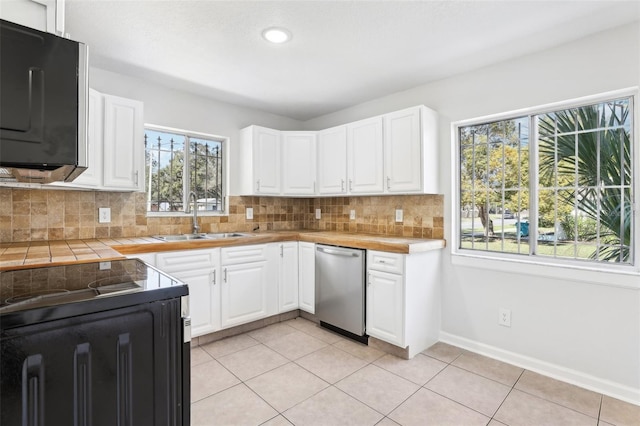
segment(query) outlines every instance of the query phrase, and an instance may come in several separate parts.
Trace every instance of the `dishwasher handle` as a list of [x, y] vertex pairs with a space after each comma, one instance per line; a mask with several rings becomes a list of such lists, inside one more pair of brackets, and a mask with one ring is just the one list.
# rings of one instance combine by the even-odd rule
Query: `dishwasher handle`
[[359, 257], [361, 252], [360, 251], [348, 250], [343, 250], [317, 246], [317, 251], [333, 255], [336, 255], [346, 257]]

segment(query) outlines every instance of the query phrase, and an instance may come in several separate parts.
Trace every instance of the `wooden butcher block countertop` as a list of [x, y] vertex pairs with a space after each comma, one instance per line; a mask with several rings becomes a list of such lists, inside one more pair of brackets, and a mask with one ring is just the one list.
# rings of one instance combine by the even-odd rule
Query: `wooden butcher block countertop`
[[285, 231], [250, 233], [243, 233], [243, 236], [220, 239], [201, 239], [181, 241], [164, 241], [151, 237], [49, 241], [40, 241], [0, 244], [0, 271], [42, 266], [51, 266], [63, 264], [92, 262], [98, 260], [108, 261], [122, 258], [126, 255], [171, 251], [260, 244], [272, 242], [301, 241], [408, 254], [445, 248], [445, 239], [424, 239], [338, 232], [303, 231]]

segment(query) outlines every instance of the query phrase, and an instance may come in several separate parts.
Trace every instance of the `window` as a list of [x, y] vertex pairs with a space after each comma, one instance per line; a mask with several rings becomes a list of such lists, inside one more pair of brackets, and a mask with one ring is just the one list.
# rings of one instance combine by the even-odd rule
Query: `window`
[[633, 199], [634, 186], [633, 97], [624, 97], [548, 111], [542, 111], [502, 120], [457, 126], [459, 160], [458, 175], [458, 247], [461, 252], [466, 250], [499, 253], [508, 256], [534, 256], [560, 260], [627, 265], [633, 265], [634, 249], [632, 238], [634, 226]]
[[[224, 149], [225, 138], [224, 138], [150, 126], [145, 129], [146, 174], [147, 212], [184, 212], [188, 206], [201, 211], [224, 212], [224, 185], [223, 181]], [[189, 196], [191, 192], [195, 193], [195, 203]]]

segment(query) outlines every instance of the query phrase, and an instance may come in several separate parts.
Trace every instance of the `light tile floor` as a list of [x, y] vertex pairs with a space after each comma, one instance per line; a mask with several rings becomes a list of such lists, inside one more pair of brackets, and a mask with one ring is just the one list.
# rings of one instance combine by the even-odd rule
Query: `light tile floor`
[[344, 338], [302, 318], [297, 318], [192, 349], [192, 426], [237, 426], [378, 425], [382, 426], [441, 425], [511, 425], [640, 425], [640, 407], [630, 404], [442, 343], [438, 343], [410, 360], [403, 360]]

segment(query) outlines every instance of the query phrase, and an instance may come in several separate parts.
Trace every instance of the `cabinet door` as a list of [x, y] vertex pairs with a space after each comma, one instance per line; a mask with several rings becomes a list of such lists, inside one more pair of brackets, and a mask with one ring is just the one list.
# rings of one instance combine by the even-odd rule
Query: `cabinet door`
[[279, 131], [255, 126], [253, 130], [253, 161], [254, 175], [256, 179], [255, 186], [255, 194], [268, 194], [277, 195], [281, 193], [280, 174], [281, 163], [280, 150], [280, 140], [281, 136]]
[[298, 309], [299, 289], [298, 266], [298, 243], [293, 242], [287, 243], [279, 243], [278, 247], [280, 259], [279, 278], [279, 312], [285, 312]]
[[104, 113], [103, 100], [103, 95], [95, 90], [89, 88], [88, 105], [87, 144], [87, 169], [71, 182], [54, 182], [49, 185], [54, 186], [58, 186], [76, 188], [99, 188], [102, 186], [103, 174], [103, 117]]
[[351, 193], [383, 193], [383, 148], [382, 117], [380, 116], [347, 125], [348, 171], [348, 188]]
[[318, 155], [318, 192], [321, 194], [345, 194], [347, 191], [347, 126], [340, 126], [318, 132], [318, 146], [317, 151]]
[[269, 313], [268, 304], [268, 272], [267, 261], [261, 261], [252, 263], [224, 266], [222, 270], [221, 305], [222, 327], [224, 328], [237, 325], [266, 317]]
[[403, 275], [392, 274], [369, 270], [368, 277], [366, 316], [366, 327], [367, 333], [371, 336], [387, 342], [401, 347], [405, 347], [404, 336], [404, 300]]
[[85, 185], [95, 187], [100, 186], [102, 182], [103, 166], [103, 115], [104, 111], [102, 94], [90, 88], [89, 92], [88, 113], [89, 111], [88, 123], [88, 134], [87, 151], [88, 165], [87, 169], [74, 180], [73, 184]]
[[316, 136], [315, 132], [282, 132], [282, 149], [283, 195], [312, 195], [316, 193]]
[[298, 269], [299, 273], [299, 308], [312, 314], [315, 314], [315, 244], [307, 242], [300, 242], [298, 259], [299, 263]]
[[64, 0], [14, 0], [3, 2], [0, 8], [0, 18], [42, 31], [60, 35], [64, 34]]
[[385, 188], [387, 192], [401, 193], [421, 190], [422, 162], [422, 146], [420, 112], [420, 108], [413, 108], [384, 115], [384, 121], [385, 179]]
[[206, 250], [188, 250], [176, 252], [165, 252], [156, 254], [156, 266], [161, 270], [187, 283], [189, 288], [189, 305], [192, 324], [192, 335], [195, 337], [221, 329], [220, 304], [220, 286], [219, 255], [220, 249], [208, 249]]
[[142, 191], [144, 187], [144, 142], [143, 103], [138, 101], [104, 94], [104, 186], [108, 188], [137, 190]]

